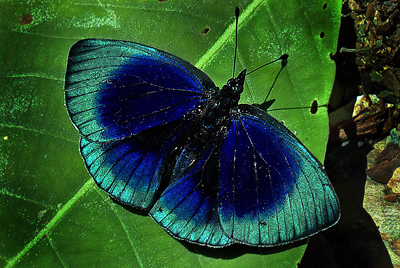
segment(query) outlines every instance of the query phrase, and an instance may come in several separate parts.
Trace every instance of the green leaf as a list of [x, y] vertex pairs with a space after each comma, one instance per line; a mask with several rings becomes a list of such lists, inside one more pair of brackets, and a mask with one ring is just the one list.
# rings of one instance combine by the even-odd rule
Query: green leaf
[[[112, 202], [105, 193], [99, 190], [86, 171], [78, 150], [79, 135], [70, 122], [64, 104], [63, 86], [68, 52], [73, 43], [82, 38], [106, 38], [135, 41], [167, 51], [187, 60], [203, 70], [221, 87], [232, 74], [234, 43], [234, 7], [239, 6], [242, 12], [239, 23], [237, 74], [243, 67], [252, 70], [285, 53], [289, 54], [288, 64], [280, 74], [271, 94], [275, 101], [270, 110], [271, 114], [286, 124], [321, 161], [324, 157], [328, 131], [326, 108], [333, 82], [335, 67], [329, 56], [336, 51], [340, 14], [340, 1], [324, 1], [277, 0], [263, 1], [230, 1], [229, 6], [222, 1], [134, 1], [130, 0], [110, 1], [27, 1], [1, 0], [0, 5], [0, 36], [2, 40], [0, 74], [1, 83], [0, 94], [0, 265], [34, 267], [84, 267], [91, 266], [114, 267], [234, 267], [294, 267], [303, 254], [306, 241], [276, 248], [253, 248], [242, 246], [234, 246], [223, 249], [212, 249], [179, 242], [172, 238], [145, 214], [132, 212]], [[281, 66], [278, 62], [249, 75], [246, 81], [246, 89], [241, 101], [245, 103], [262, 103]], [[316, 114], [309, 113], [313, 100], [318, 100], [319, 108]], [[209, 33], [201, 34], [205, 28], [209, 29]]]

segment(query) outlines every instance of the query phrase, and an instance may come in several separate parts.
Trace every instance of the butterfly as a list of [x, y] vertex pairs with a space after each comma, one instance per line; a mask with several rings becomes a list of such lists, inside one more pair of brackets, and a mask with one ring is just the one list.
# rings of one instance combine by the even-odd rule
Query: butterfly
[[337, 222], [340, 212], [338, 199], [320, 163], [288, 129], [265, 111], [253, 105], [238, 104], [244, 85], [246, 69], [235, 78], [231, 78], [220, 90], [205, 73], [181, 58], [160, 50], [140, 44], [125, 41], [88, 39], [76, 42], [70, 50], [65, 81], [65, 100], [70, 118], [80, 133], [80, 151], [88, 171], [98, 186], [119, 202], [144, 210], [173, 237], [196, 244], [212, 247], [225, 247], [235, 243], [253, 246], [276, 246], [303, 239], [329, 227]]

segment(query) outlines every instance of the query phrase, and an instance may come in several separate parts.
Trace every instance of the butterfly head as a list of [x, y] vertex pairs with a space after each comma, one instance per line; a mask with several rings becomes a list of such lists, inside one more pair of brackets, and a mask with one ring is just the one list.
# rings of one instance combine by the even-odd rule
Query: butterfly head
[[246, 73], [246, 69], [244, 69], [236, 78], [232, 78], [228, 80], [226, 85], [224, 85], [221, 91], [223, 92], [221, 93], [232, 98], [239, 99], [240, 97], [240, 95], [243, 91], [244, 84]]

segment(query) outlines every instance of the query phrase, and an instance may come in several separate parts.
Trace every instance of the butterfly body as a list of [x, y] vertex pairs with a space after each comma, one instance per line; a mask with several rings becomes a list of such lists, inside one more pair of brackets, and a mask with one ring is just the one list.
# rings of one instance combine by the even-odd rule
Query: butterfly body
[[135, 43], [111, 40], [90, 39], [80, 41], [71, 48], [67, 70], [65, 90], [66, 94], [66, 103], [71, 119], [81, 134], [80, 150], [88, 170], [98, 186], [120, 202], [148, 211], [152, 218], [174, 237], [193, 243], [213, 247], [224, 247], [236, 243], [258, 246], [275, 246], [305, 238], [334, 224], [339, 219], [339, 204], [335, 193], [321, 165], [291, 132], [265, 111], [250, 105], [238, 104], [245, 80], [246, 69], [235, 78], [230, 79], [220, 90], [207, 75], [189, 63], [169, 53]]
[[192, 141], [194, 148], [198, 148], [205, 147], [208, 142], [214, 137], [224, 135], [228, 126], [230, 125], [230, 120], [231, 114], [237, 111], [240, 95], [243, 91], [245, 73], [245, 69], [236, 79], [231, 79], [223, 89], [216, 88], [212, 93], [207, 96], [207, 101], [202, 105], [193, 110], [199, 112], [194, 114], [187, 120], [193, 120], [198, 123], [192, 129], [193, 134], [185, 135], [188, 138], [194, 137]]

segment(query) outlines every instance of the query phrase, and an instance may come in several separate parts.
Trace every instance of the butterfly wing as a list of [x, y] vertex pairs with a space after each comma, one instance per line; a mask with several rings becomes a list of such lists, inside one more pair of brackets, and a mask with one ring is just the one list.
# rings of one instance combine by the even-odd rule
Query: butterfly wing
[[240, 112], [233, 113], [230, 126], [222, 143], [219, 158], [220, 169], [218, 198], [219, 202], [219, 218], [222, 228], [226, 235], [238, 243], [261, 246], [273, 246], [287, 243], [302, 239], [327, 228], [336, 223], [339, 217], [339, 205], [337, 197], [321, 165], [290, 131], [264, 111], [253, 106], [245, 105], [239, 105]]
[[161, 169], [160, 154], [151, 147], [147, 148], [138, 144], [135, 141], [127, 139], [111, 142], [97, 143], [81, 137], [80, 148], [81, 146], [81, 152], [88, 170], [99, 187], [121, 202], [140, 208], [147, 208], [154, 203], [155, 194], [160, 184], [159, 173]]
[[216, 137], [213, 141], [209, 143], [203, 151], [198, 151], [189, 144], [183, 150], [177, 161], [173, 171], [172, 182], [163, 193], [152, 209], [149, 214], [158, 223], [169, 233], [176, 238], [197, 244], [206, 245], [212, 247], [223, 247], [232, 244], [232, 240], [222, 231], [218, 216], [217, 203], [218, 165], [218, 153], [220, 137]]
[[173, 156], [173, 149], [177, 144], [177, 140], [185, 129], [178, 124], [174, 129], [169, 123], [170, 130], [164, 129], [144, 135], [137, 135], [123, 139], [107, 142], [94, 142], [89, 140], [82, 136], [80, 144], [81, 153], [89, 172], [99, 187], [121, 202], [138, 208], [145, 209], [151, 208], [156, 200], [158, 191], [165, 171], [170, 160]]
[[190, 123], [182, 123], [189, 113], [207, 100], [206, 93], [215, 86], [209, 77], [186, 61], [162, 51], [135, 43], [110, 40], [89, 39], [77, 42], [71, 49], [68, 62], [65, 86], [66, 103], [71, 119], [82, 135], [80, 149], [88, 170], [100, 188], [122, 202], [135, 207], [147, 209], [154, 204], [166, 167], [171, 159], [171, 153], [177, 146], [176, 142]]
[[69, 56], [65, 85], [66, 105], [73, 122], [80, 132], [86, 139], [94, 141], [109, 141], [122, 138], [139, 133], [144, 130], [178, 120], [207, 100], [205, 93], [215, 86], [209, 77], [189, 63], [177, 57], [162, 51], [136, 43], [111, 40], [89, 39], [77, 42], [71, 49]]

